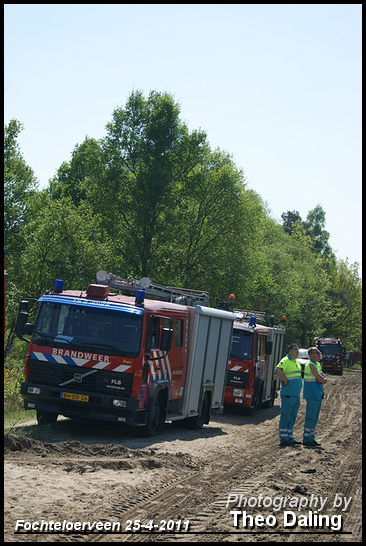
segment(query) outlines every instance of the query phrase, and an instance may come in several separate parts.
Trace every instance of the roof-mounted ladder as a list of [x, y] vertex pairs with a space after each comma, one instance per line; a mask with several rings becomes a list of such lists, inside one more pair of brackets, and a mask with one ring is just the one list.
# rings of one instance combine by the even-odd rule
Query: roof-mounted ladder
[[102, 270], [97, 272], [96, 278], [98, 284], [106, 285], [126, 295], [134, 296], [138, 290], [144, 290], [146, 298], [150, 299], [170, 302], [185, 305], [194, 306], [199, 305], [208, 306], [209, 300], [209, 296], [208, 292], [204, 292], [181, 288], [167, 287], [153, 283], [148, 277], [143, 277], [140, 281], [128, 276], [126, 280], [111, 273], [107, 273]]
[[244, 322], [249, 321], [252, 316], [256, 317], [258, 323], [265, 324], [265, 312], [247, 310], [237, 309], [233, 311], [237, 318], [236, 320], [239, 322], [243, 321]]

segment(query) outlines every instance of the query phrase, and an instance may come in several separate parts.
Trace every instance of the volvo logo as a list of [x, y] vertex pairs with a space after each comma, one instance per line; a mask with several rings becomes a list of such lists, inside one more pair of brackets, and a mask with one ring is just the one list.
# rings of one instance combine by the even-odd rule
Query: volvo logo
[[86, 373], [82, 374], [78, 373], [74, 373], [74, 377], [71, 379], [59, 384], [59, 386], [63, 386], [72, 382], [81, 383], [83, 378], [98, 371], [97, 369], [93, 369]]

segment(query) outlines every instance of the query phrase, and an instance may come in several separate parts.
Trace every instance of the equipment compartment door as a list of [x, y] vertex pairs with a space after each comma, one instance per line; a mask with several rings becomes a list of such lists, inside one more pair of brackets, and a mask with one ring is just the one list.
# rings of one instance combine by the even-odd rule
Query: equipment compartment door
[[183, 396], [187, 365], [188, 337], [188, 318], [184, 317], [185, 318], [175, 318], [173, 327], [174, 329], [174, 336], [171, 353], [172, 355], [170, 359], [171, 373], [171, 389], [172, 399], [174, 400]]

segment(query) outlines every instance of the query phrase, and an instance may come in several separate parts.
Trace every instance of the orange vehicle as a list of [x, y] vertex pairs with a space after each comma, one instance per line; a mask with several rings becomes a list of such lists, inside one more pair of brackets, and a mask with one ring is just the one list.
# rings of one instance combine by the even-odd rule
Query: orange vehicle
[[341, 375], [343, 374], [343, 364], [345, 353], [345, 349], [342, 344], [340, 338], [314, 338], [316, 345], [322, 354], [322, 358], [320, 360], [323, 372], [327, 373], [331, 373]]
[[[163, 429], [165, 421], [182, 421], [189, 426], [198, 429], [208, 422], [212, 411], [222, 411], [227, 365], [235, 314], [208, 307], [208, 293], [153, 285], [149, 279], [123, 279], [99, 270], [96, 284], [89, 285], [86, 291], [63, 290], [63, 282], [57, 279], [54, 293], [47, 293], [40, 298], [35, 324], [28, 324], [27, 300], [22, 300], [15, 333], [30, 344], [25, 364], [25, 380], [20, 387], [25, 409], [36, 409], [39, 424], [55, 422], [58, 415], [106, 420], [141, 427], [144, 435], [150, 436]], [[110, 292], [110, 288], [117, 290], [120, 294]], [[23, 337], [31, 334], [30, 340]]]
[[283, 356], [283, 349], [285, 330], [284, 326], [267, 326], [256, 323], [264, 321], [264, 313], [255, 311], [235, 310], [236, 319], [233, 329], [233, 335], [228, 366], [228, 372], [225, 390], [224, 402], [225, 406], [235, 406], [245, 408], [252, 414], [254, 410], [258, 410], [263, 406], [272, 407], [279, 385], [279, 379], [275, 372], [275, 368]]

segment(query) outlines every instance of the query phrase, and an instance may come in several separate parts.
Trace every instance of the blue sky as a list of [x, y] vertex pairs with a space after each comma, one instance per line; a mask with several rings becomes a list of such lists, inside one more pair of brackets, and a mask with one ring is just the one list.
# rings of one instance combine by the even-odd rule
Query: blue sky
[[5, 4], [4, 124], [14, 118], [25, 124], [18, 140], [25, 160], [34, 171], [41, 188], [46, 186], [64, 160], [69, 162], [72, 150], [88, 136], [99, 139], [106, 135], [105, 127], [117, 106], [123, 106], [132, 89], [142, 89], [146, 96], [152, 90], [170, 92], [181, 106], [181, 116], [191, 130], [200, 128], [206, 131], [212, 148], [219, 147], [232, 155], [236, 165], [244, 170], [249, 188], [256, 190], [267, 203], [273, 217], [279, 220], [282, 212], [297, 209], [303, 219], [319, 202], [326, 213], [326, 229], [331, 233], [330, 243], [338, 258], [361, 263], [362, 232], [361, 219], [361, 60], [362, 4], [233, 5], [49, 4]]

